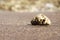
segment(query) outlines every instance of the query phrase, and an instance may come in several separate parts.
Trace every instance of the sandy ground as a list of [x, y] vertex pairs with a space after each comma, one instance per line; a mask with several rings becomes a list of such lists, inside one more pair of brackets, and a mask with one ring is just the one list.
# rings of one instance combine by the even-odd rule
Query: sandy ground
[[7, 11], [0, 11], [0, 40], [60, 40], [60, 12], [45, 12], [44, 14], [50, 18], [52, 22], [52, 25], [47, 25], [49, 26], [43, 25], [38, 25], [34, 26], [30, 24], [30, 22], [32, 18], [33, 17], [38, 14], [40, 13], [28, 13], [30, 12], [24, 13], [11, 12]]

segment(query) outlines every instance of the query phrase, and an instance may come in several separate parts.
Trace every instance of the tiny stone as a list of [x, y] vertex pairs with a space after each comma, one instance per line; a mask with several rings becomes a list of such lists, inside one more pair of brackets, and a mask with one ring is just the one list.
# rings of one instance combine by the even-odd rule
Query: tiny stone
[[34, 25], [51, 25], [51, 23], [50, 19], [46, 16], [42, 14], [39, 14], [31, 20], [31, 24]]

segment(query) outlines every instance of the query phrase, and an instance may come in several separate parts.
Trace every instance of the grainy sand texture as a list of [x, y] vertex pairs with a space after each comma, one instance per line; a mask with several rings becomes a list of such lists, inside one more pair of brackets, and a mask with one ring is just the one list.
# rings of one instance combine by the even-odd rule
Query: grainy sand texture
[[38, 14], [40, 13], [33, 13], [25, 12], [27, 13], [22, 12], [24, 13], [21, 13], [17, 12], [19, 13], [15, 12], [5, 11], [0, 11], [0, 40], [60, 40], [60, 12], [59, 11], [57, 12], [42, 12], [51, 19], [52, 23], [52, 25], [47, 25], [49, 26], [43, 25], [35, 25], [35, 26], [30, 24], [31, 19]]

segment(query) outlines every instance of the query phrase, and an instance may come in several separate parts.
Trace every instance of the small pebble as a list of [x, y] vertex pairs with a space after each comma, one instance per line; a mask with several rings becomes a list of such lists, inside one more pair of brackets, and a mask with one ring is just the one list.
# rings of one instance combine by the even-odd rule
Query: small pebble
[[51, 22], [49, 18], [43, 14], [39, 14], [31, 20], [31, 24], [34, 25], [51, 25]]

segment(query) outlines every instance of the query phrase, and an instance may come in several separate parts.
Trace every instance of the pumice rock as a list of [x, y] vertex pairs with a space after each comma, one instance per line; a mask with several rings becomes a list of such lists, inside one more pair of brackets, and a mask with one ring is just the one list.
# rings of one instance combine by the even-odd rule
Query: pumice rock
[[31, 20], [31, 24], [34, 25], [51, 25], [51, 23], [50, 19], [46, 16], [42, 14], [39, 14]]

